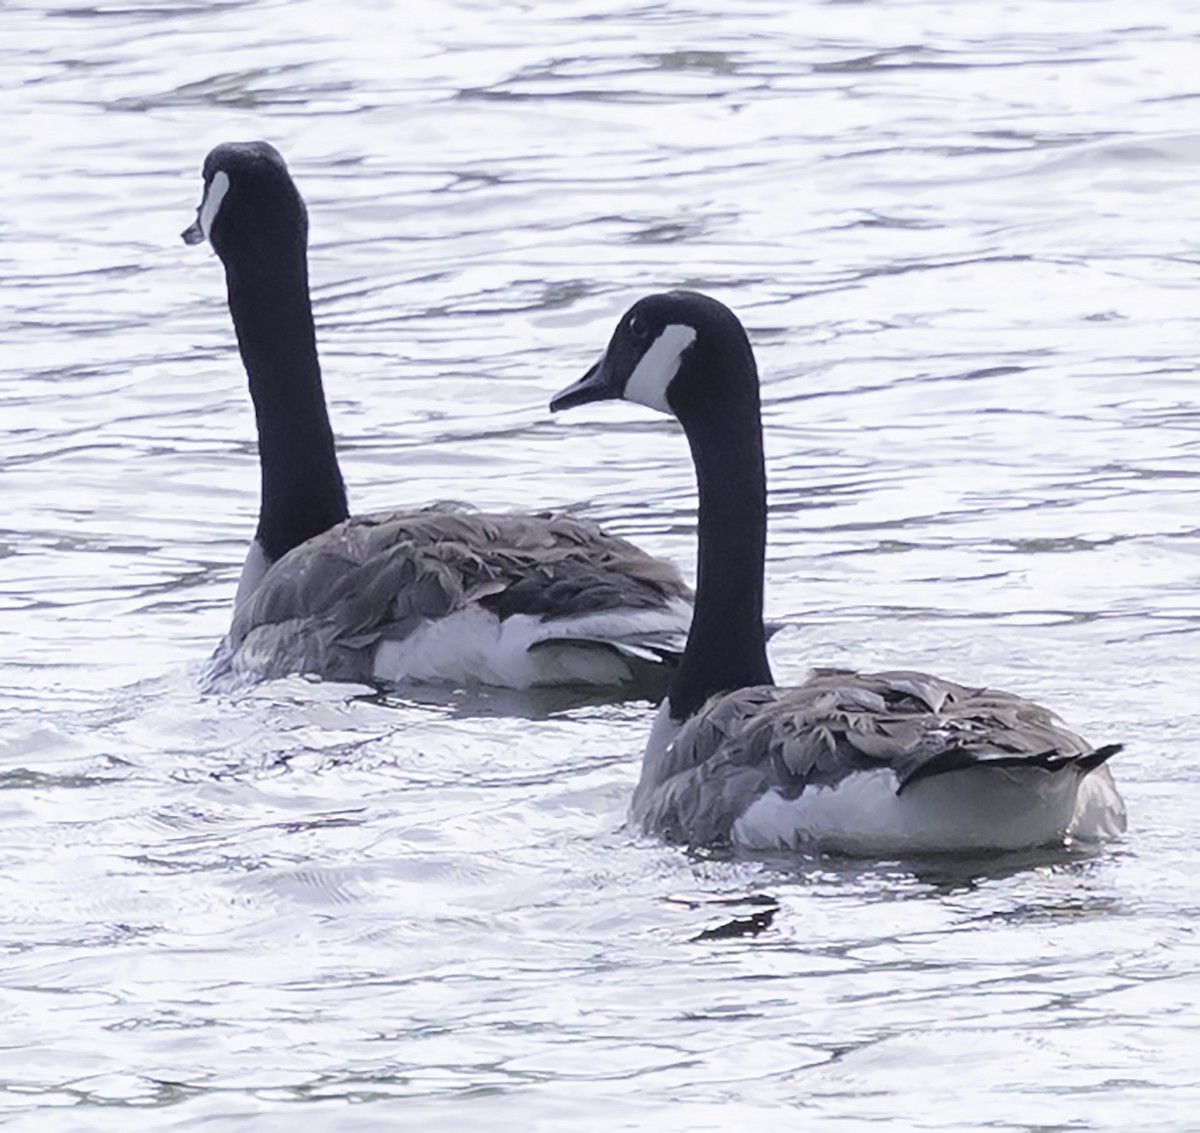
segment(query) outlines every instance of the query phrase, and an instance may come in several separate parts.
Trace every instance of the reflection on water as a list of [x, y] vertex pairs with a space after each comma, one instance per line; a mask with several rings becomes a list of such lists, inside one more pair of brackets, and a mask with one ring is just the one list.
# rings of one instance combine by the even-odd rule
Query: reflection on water
[[[565, 0], [530, 6], [197, 2], [7, 7], [0, 47], [0, 142], [9, 158], [0, 211], [0, 875], [4, 880], [0, 1112], [33, 1129], [290, 1128], [344, 1128], [350, 1101], [356, 1128], [452, 1125], [478, 1099], [492, 1128], [699, 1128], [793, 1121], [977, 1129], [1190, 1129], [1197, 1102], [1197, 717], [1193, 704], [1200, 462], [1193, 371], [1196, 212], [1192, 18], [1176, 5], [1034, 0], [998, 9], [923, 3], [684, 5]], [[418, 690], [392, 694], [293, 680], [226, 698], [200, 698], [194, 675], [225, 627], [258, 490], [251, 415], [214, 258], [179, 245], [211, 144], [266, 137], [284, 151], [311, 206], [313, 284], [328, 395], [356, 508], [462, 497], [482, 507], [577, 507], [692, 568], [695, 493], [684, 441], [671, 424], [613, 405], [565, 425], [549, 419], [545, 399], [590, 364], [618, 313], [640, 292], [676, 284], [712, 290], [751, 328], [764, 381], [771, 497], [768, 614], [785, 624], [771, 646], [781, 680], [817, 664], [920, 667], [1038, 697], [1098, 742], [1125, 742], [1116, 770], [1131, 806], [1131, 834], [1101, 854], [868, 863], [700, 856], [629, 837], [622, 824], [651, 708], [575, 698]]]

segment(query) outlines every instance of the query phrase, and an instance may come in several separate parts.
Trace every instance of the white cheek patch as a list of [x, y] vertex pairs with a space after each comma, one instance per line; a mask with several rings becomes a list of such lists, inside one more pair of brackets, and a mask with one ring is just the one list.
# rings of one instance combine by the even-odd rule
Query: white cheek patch
[[665, 327], [640, 360], [626, 384], [623, 397], [668, 414], [674, 414], [666, 399], [667, 389], [679, 370], [683, 353], [696, 339], [696, 330], [689, 325], [673, 324]]
[[199, 211], [198, 224], [205, 240], [210, 239], [212, 227], [222, 202], [229, 188], [229, 177], [225, 172], [219, 170], [215, 174], [207, 189]]

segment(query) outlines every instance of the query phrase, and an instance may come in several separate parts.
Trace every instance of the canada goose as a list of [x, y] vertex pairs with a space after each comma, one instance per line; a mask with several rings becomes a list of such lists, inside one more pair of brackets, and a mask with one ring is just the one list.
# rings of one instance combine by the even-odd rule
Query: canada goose
[[189, 245], [208, 239], [225, 266], [229, 304], [256, 414], [261, 476], [260, 519], [238, 585], [231, 628], [211, 660], [206, 681], [211, 689], [296, 673], [353, 681], [443, 681], [520, 688], [551, 684], [616, 685], [637, 693], [648, 675], [661, 672], [682, 643], [690, 617], [690, 592], [675, 568], [587, 521], [560, 514], [489, 514], [450, 504], [350, 517], [322, 387], [308, 284], [306, 208], [280, 154], [266, 142], [219, 144], [204, 160], [204, 191], [195, 222], [182, 235]]
[[1095, 749], [1062, 726], [1049, 710], [1010, 693], [969, 688], [922, 673], [819, 671], [797, 688], [775, 686], [765, 651], [762, 612], [767, 507], [757, 367], [745, 330], [729, 308], [702, 294], [678, 291], [643, 298], [622, 317], [599, 363], [551, 402], [552, 411], [609, 398], [624, 398], [676, 416], [689, 442], [699, 486], [698, 567], [694, 615], [686, 647], [649, 740], [630, 813], [638, 829], [685, 845], [733, 845], [757, 850], [802, 849], [864, 855], [1020, 849], [1075, 840], [1102, 841], [1125, 829], [1125, 809], [1105, 762], [1120, 745]]

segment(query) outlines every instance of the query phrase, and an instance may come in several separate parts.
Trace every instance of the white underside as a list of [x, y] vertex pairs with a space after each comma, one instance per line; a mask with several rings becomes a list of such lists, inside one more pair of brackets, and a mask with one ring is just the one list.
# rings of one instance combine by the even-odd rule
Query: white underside
[[1124, 807], [1106, 767], [1082, 778], [1071, 768], [1053, 772], [1037, 768], [975, 768], [918, 781], [897, 796], [895, 774], [886, 770], [853, 773], [835, 787], [810, 787], [790, 801], [773, 790], [756, 800], [733, 826], [733, 843], [749, 850], [808, 850], [864, 856], [976, 851], [1010, 851], [1075, 841], [1102, 841], [1116, 836], [1125, 828]]
[[1086, 775], [1080, 786], [1069, 836], [1079, 842], [1096, 843], [1108, 841], [1125, 832], [1127, 820], [1126, 808], [1107, 764]]
[[260, 541], [256, 537], [251, 540], [243, 566], [234, 602], [234, 615], [256, 589], [270, 566]]
[[668, 609], [615, 611], [547, 621], [528, 615], [515, 615], [502, 620], [482, 607], [472, 606], [421, 626], [402, 640], [381, 642], [374, 657], [374, 678], [384, 682], [419, 681], [486, 684], [517, 689], [548, 685], [575, 684], [620, 685], [633, 679], [632, 666], [616, 650], [597, 644], [607, 639], [642, 633], [678, 632], [687, 625], [691, 609], [683, 602], [673, 602]]

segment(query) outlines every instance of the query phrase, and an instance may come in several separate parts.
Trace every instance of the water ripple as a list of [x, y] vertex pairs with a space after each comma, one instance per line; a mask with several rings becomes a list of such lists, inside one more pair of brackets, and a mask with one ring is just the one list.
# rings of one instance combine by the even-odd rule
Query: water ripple
[[[0, 875], [5, 1118], [42, 1129], [237, 1128], [344, 1128], [348, 1102], [361, 1129], [454, 1125], [481, 1102], [494, 1129], [808, 1124], [975, 1128], [1191, 1129], [1195, 1107], [1198, 726], [1193, 686], [1199, 466], [1194, 397], [1195, 155], [1192, 18], [1177, 5], [1026, 0], [1012, 7], [751, 2], [732, 12], [701, 1], [552, 0], [534, 7], [225, 0], [112, 5], [23, 2], [7, 8], [0, 48], [0, 143], [13, 158], [0, 213], [0, 491]], [[1127, 744], [1117, 768], [1131, 808], [1131, 835], [1105, 853], [867, 863], [693, 855], [631, 838], [622, 823], [651, 709], [571, 695], [347, 688], [292, 680], [222, 698], [200, 698], [194, 676], [226, 622], [259, 491], [251, 414], [214, 257], [181, 244], [210, 144], [266, 136], [284, 151], [311, 208], [311, 275], [329, 399], [356, 508], [465, 497], [483, 507], [565, 507], [595, 516], [692, 570], [696, 498], [685, 442], [673, 424], [618, 405], [552, 421], [547, 396], [585, 370], [633, 295], [668, 285], [710, 289], [743, 314], [761, 361], [771, 493], [768, 612], [784, 624], [771, 647], [782, 680], [818, 664], [925, 667], [1043, 698], [1087, 734]]]

